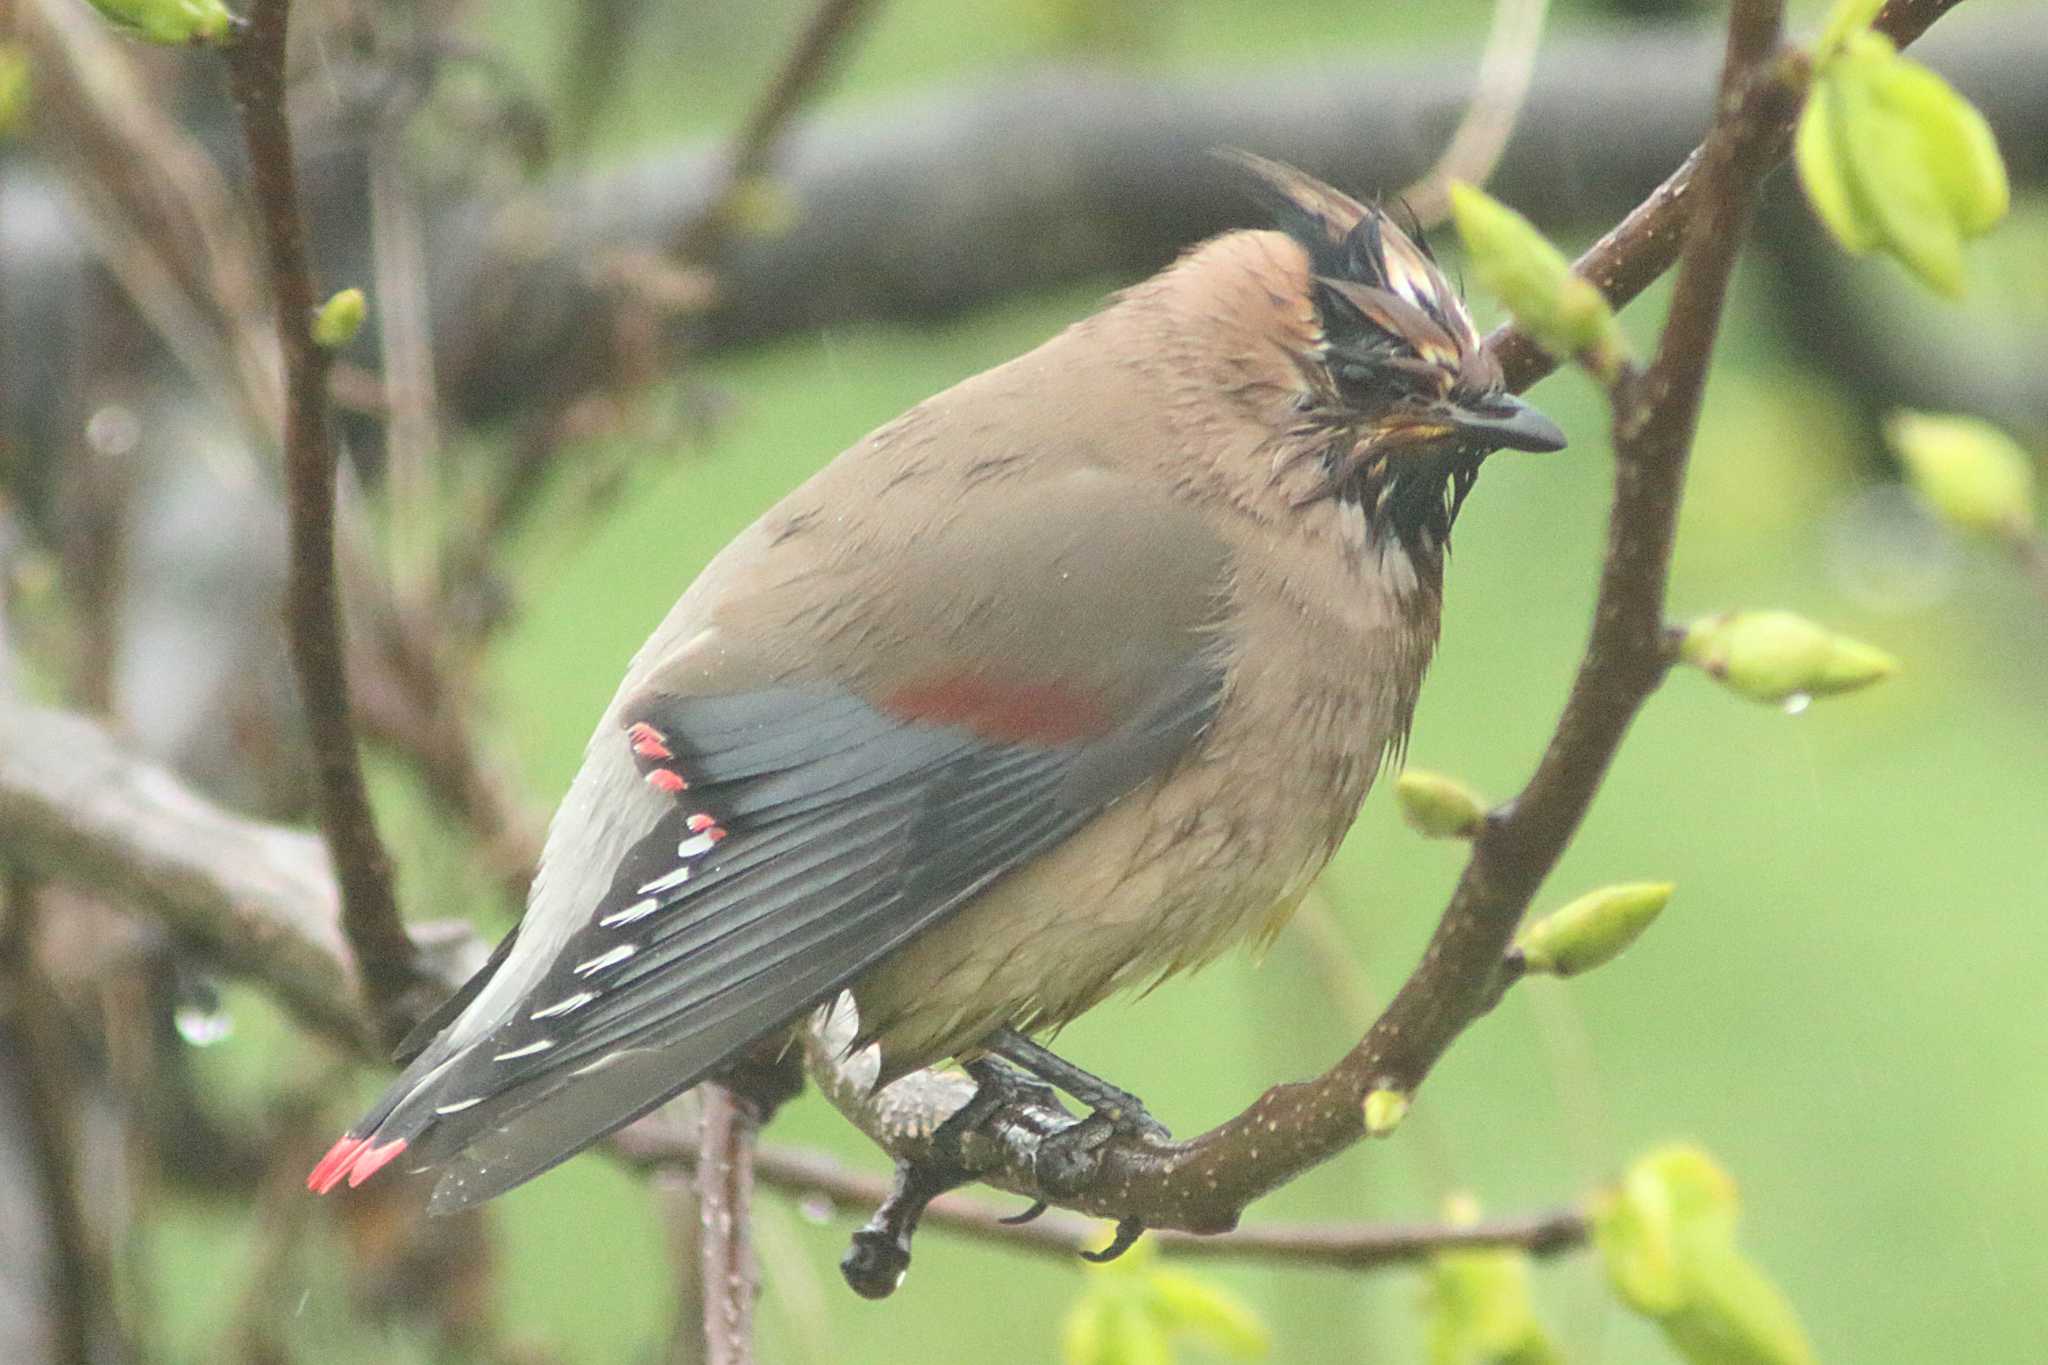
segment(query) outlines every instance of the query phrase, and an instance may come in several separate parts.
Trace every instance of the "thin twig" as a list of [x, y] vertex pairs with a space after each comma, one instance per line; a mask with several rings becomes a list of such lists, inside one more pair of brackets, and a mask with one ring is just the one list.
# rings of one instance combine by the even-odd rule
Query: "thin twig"
[[[1171, 1232], [1160, 1235], [1161, 1246], [1177, 1256], [1290, 1263], [1356, 1271], [1421, 1260], [1440, 1250], [1511, 1247], [1549, 1256], [1583, 1245], [1590, 1232], [1584, 1215], [1570, 1208], [1494, 1219], [1466, 1226], [1362, 1223], [1256, 1225], [1213, 1237]], [[970, 1239], [1063, 1258], [1101, 1246], [1105, 1235], [1100, 1221], [1055, 1211], [1022, 1225], [1002, 1221], [1015, 1212], [970, 1195], [950, 1193], [931, 1203], [921, 1225], [939, 1228]], [[864, 1216], [890, 1193], [889, 1179], [859, 1171], [823, 1151], [766, 1143], [755, 1150], [754, 1171], [757, 1182], [803, 1201], [822, 1201], [838, 1214]], [[613, 1141], [613, 1151], [629, 1163], [656, 1169], [674, 1166], [695, 1168], [699, 1143], [670, 1124], [647, 1122], [624, 1129]]]
[[753, 1310], [758, 1291], [758, 1276], [751, 1234], [756, 1122], [749, 1106], [721, 1085], [711, 1082], [702, 1087], [701, 1156], [697, 1166], [698, 1208], [702, 1230], [700, 1263], [707, 1365], [748, 1365], [753, 1359]]
[[833, 69], [834, 59], [874, 5], [874, 0], [821, 0], [727, 151], [721, 184], [702, 212], [677, 235], [672, 254], [682, 260], [701, 262], [711, 259], [733, 229], [737, 200], [749, 184], [765, 173], [794, 115], [816, 93]]
[[1481, 58], [1473, 95], [1445, 150], [1429, 171], [1398, 197], [1424, 226], [1433, 226], [1449, 216], [1449, 186], [1454, 180], [1483, 185], [1490, 177], [1510, 139], [1529, 90], [1548, 8], [1548, 0], [1496, 0], [1492, 24]]
[[89, 1227], [78, 1172], [79, 1132], [75, 1066], [71, 1064], [60, 1004], [39, 968], [36, 947], [36, 889], [25, 875], [0, 867], [0, 1046], [11, 1038], [22, 1113], [27, 1117], [48, 1242], [46, 1291], [52, 1361], [67, 1365], [88, 1365], [117, 1342], [107, 1340], [110, 1276]]
[[342, 891], [341, 925], [360, 964], [362, 983], [381, 1033], [394, 1042], [406, 1032], [421, 979], [395, 900], [389, 863], [364, 785], [351, 717], [335, 579], [334, 536], [336, 478], [326, 393], [329, 354], [312, 339], [311, 324], [316, 302], [292, 139], [284, 103], [289, 0], [258, 0], [227, 53], [230, 81], [240, 115], [251, 186], [265, 243], [278, 337], [286, 373], [284, 439], [290, 555], [286, 608], [289, 642], [315, 760], [318, 807]]

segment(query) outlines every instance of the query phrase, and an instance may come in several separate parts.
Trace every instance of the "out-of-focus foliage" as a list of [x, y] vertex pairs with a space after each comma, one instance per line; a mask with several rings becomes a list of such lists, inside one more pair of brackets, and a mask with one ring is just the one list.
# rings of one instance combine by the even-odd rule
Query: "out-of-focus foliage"
[[198, 42], [216, 42], [225, 37], [232, 22], [232, 16], [221, 0], [90, 0], [93, 8], [124, 33], [147, 42], [163, 44], [184, 44]]
[[[1530, 1257], [1524, 1252], [1499, 1248], [1442, 1252], [1432, 1258], [1426, 1278], [1424, 1310], [1427, 1321], [1427, 1358], [1430, 1365], [1564, 1365], [1564, 1359], [1537, 1315], [1532, 1294]], [[1467, 1196], [1456, 1196], [1446, 1202], [1445, 1219], [1454, 1226], [1478, 1222], [1479, 1205]]]
[[1175, 1343], [1184, 1339], [1231, 1360], [1263, 1359], [1270, 1352], [1270, 1336], [1259, 1316], [1247, 1303], [1215, 1281], [1162, 1265], [1154, 1243], [1142, 1242], [1115, 1261], [1087, 1269], [1083, 1292], [1068, 1310], [1061, 1329], [1064, 1365], [1168, 1365], [1175, 1359]]
[[1990, 423], [1968, 416], [1904, 412], [1892, 414], [1886, 425], [1887, 438], [1907, 470], [1916, 490], [1942, 519], [1961, 530], [2013, 541], [2031, 533], [2034, 529], [2036, 476], [2032, 458], [2008, 435]]
[[1616, 1290], [1627, 1303], [1660, 1325], [1671, 1344], [1692, 1365], [1812, 1365], [1815, 1357], [1795, 1314], [1775, 1287], [1738, 1249], [1735, 1235], [1739, 1208], [1733, 1180], [1702, 1149], [1681, 1145], [1657, 1149], [1631, 1165], [1620, 1184], [1595, 1200], [1596, 1242]]
[[28, 109], [32, 86], [31, 68], [27, 52], [18, 44], [0, 42], [0, 139], [4, 139], [15, 130]]

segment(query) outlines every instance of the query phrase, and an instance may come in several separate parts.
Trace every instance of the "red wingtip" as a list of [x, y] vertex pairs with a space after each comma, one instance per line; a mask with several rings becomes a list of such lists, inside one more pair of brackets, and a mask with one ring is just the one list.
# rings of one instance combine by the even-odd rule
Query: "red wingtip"
[[330, 1149], [310, 1173], [307, 1179], [307, 1188], [317, 1194], [325, 1194], [345, 1176], [359, 1154], [369, 1144], [369, 1139], [344, 1135]]
[[326, 1194], [345, 1178], [351, 1188], [357, 1187], [407, 1148], [406, 1139], [395, 1139], [380, 1146], [372, 1146], [372, 1138], [344, 1136], [333, 1145], [308, 1176], [307, 1187], [317, 1194]]

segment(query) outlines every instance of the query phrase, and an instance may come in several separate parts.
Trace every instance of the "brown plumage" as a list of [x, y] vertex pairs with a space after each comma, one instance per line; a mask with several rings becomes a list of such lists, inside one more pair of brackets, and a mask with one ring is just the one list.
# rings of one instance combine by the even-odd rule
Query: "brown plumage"
[[472, 1203], [525, 1179], [690, 1084], [845, 988], [888, 1076], [977, 1050], [997, 1029], [1040, 1030], [1279, 926], [1334, 850], [1387, 755], [1402, 744], [1437, 633], [1446, 536], [1483, 455], [1502, 445], [1549, 450], [1562, 436], [1507, 394], [1453, 290], [1391, 219], [1289, 169], [1247, 158], [1282, 227], [1220, 236], [1028, 354], [956, 385], [870, 435], [768, 512], [705, 568], [633, 661], [552, 827], [527, 917], [499, 959], [432, 1023], [431, 1036], [382, 1101], [314, 1173], [315, 1188], [361, 1178], [398, 1155], [445, 1170], [436, 1205]]

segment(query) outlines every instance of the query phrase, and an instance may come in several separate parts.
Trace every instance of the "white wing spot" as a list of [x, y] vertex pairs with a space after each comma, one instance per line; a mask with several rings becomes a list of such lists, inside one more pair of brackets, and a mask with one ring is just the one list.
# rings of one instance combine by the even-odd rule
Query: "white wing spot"
[[586, 976], [629, 959], [637, 952], [637, 946], [630, 944], [620, 944], [602, 954], [578, 964], [572, 969], [573, 973], [580, 976]]
[[586, 991], [567, 997], [539, 1010], [532, 1012], [528, 1017], [532, 1022], [566, 1014], [582, 1007], [596, 998], [596, 993]]
[[644, 896], [672, 889], [686, 882], [690, 874], [691, 868], [684, 866], [639, 888], [638, 893]]
[[493, 1060], [501, 1062], [512, 1060], [546, 1051], [555, 1046], [554, 1040], [542, 1039], [525, 1046], [509, 1051], [496, 1054]]
[[484, 1097], [479, 1096], [437, 1107], [434, 1112], [439, 1116], [451, 1115], [471, 1108], [481, 1103]]
[[693, 859], [707, 853], [714, 847], [717, 841], [710, 832], [704, 832], [696, 835], [679, 843], [677, 847], [677, 856], [686, 859]]
[[659, 907], [659, 902], [651, 897], [636, 902], [623, 909], [598, 919], [599, 927], [613, 927], [634, 922], [654, 913]]

